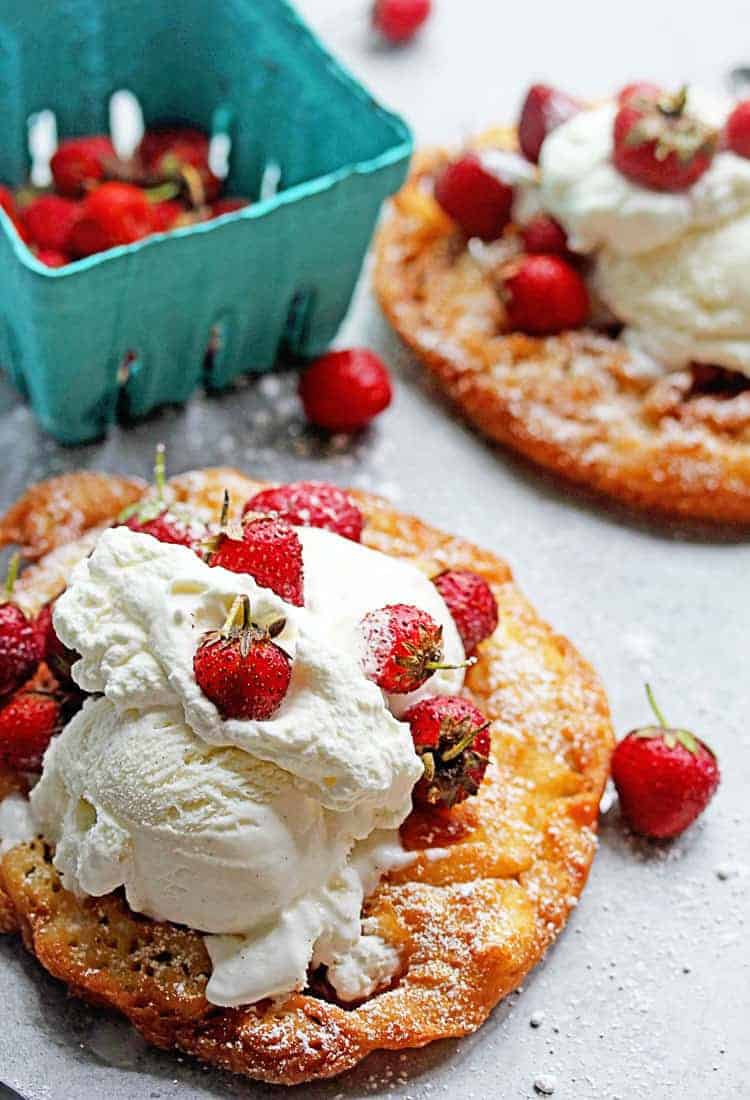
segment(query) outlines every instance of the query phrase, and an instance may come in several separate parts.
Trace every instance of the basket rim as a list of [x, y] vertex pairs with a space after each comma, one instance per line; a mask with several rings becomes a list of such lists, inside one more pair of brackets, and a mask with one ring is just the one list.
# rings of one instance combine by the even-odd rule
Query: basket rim
[[213, 232], [236, 222], [257, 220], [287, 205], [330, 190], [351, 176], [375, 174], [410, 157], [414, 148], [413, 135], [405, 120], [398, 114], [385, 108], [347, 68], [325, 47], [320, 39], [287, 0], [278, 0], [281, 15], [289, 21], [306, 40], [308, 46], [318, 55], [318, 59], [348, 94], [361, 101], [368, 110], [379, 116], [391, 130], [394, 140], [383, 150], [374, 156], [345, 164], [336, 169], [282, 190], [267, 198], [253, 202], [247, 206], [201, 223], [156, 233], [127, 245], [123, 245], [73, 261], [61, 268], [51, 268], [41, 263], [22, 239], [6, 212], [0, 207], [0, 230], [10, 244], [17, 260], [27, 269], [46, 278], [58, 279], [81, 274], [101, 264], [111, 262], [149, 248], [157, 247], [168, 239], [178, 239]]

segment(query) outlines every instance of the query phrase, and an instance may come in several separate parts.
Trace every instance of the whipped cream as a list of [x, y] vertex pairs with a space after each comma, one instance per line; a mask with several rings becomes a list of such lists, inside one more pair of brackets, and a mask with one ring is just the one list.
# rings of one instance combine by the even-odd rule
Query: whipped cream
[[[708, 169], [689, 190], [673, 193], [652, 191], [627, 180], [612, 163], [613, 125], [618, 105], [609, 102], [579, 113], [550, 134], [543, 144], [540, 160], [540, 190], [543, 207], [561, 222], [575, 251], [594, 254], [593, 279], [595, 289], [612, 313], [628, 325], [623, 338], [635, 349], [656, 359], [667, 369], [679, 368], [696, 359], [750, 374], [750, 236], [747, 219], [750, 214], [750, 161], [726, 150], [717, 153]], [[688, 94], [688, 110], [718, 130], [734, 105], [730, 100], [692, 87]]]
[[[215, 1004], [239, 1005], [304, 987], [308, 966], [324, 964], [343, 999], [365, 996], [395, 972], [399, 959], [371, 928], [362, 935], [361, 903], [385, 871], [405, 860], [396, 830], [411, 808], [411, 790], [422, 772], [407, 726], [392, 715], [387, 698], [364, 674], [358, 658], [359, 622], [365, 611], [392, 602], [412, 603], [443, 624], [447, 660], [462, 660], [464, 648], [438, 590], [419, 569], [319, 529], [297, 529], [304, 549], [305, 608], [292, 607], [248, 577], [208, 566], [190, 551], [120, 527], [104, 532], [90, 558], [80, 563], [54, 612], [60, 639], [82, 654], [72, 673], [82, 688], [95, 694], [50, 746], [31, 804], [40, 828], [56, 845], [55, 863], [68, 890], [98, 896], [123, 885], [131, 908], [154, 918], [183, 923], [204, 933], [213, 968], [206, 995]], [[236, 594], [249, 596], [253, 618], [263, 623], [284, 616], [287, 625], [276, 640], [294, 658], [290, 689], [276, 716], [265, 722], [225, 720], [195, 685], [191, 660], [203, 632], [220, 627]], [[464, 680], [462, 670], [441, 670], [421, 691], [456, 693]]]
[[0, 801], [0, 856], [18, 845], [32, 840], [37, 834], [34, 820], [30, 810], [28, 799], [18, 792], [12, 792]]

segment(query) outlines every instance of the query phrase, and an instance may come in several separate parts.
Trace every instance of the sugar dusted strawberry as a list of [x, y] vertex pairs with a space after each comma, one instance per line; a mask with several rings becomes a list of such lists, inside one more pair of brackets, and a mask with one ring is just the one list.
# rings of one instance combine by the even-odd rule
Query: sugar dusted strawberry
[[169, 504], [165, 498], [166, 475], [165, 446], [158, 443], [154, 468], [155, 488], [154, 494], [124, 510], [119, 517], [119, 522], [134, 531], [151, 536], [162, 542], [197, 548], [206, 533], [205, 525], [179, 506]]
[[431, 0], [375, 0], [372, 12], [373, 25], [391, 44], [401, 44], [411, 39], [427, 20], [431, 11]]
[[406, 712], [403, 720], [409, 723], [415, 749], [423, 762], [424, 774], [415, 787], [413, 796], [416, 803], [431, 806], [451, 807], [478, 793], [489, 760], [490, 744], [489, 723], [481, 712], [468, 700], [455, 696], [431, 696], [418, 702]]
[[251, 575], [259, 586], [270, 589], [287, 602], [299, 607], [304, 604], [302, 545], [293, 527], [283, 519], [272, 516], [253, 518], [243, 525], [241, 537], [235, 537], [226, 530], [219, 534], [210, 552], [209, 563], [212, 567], [221, 567], [232, 572]]
[[715, 755], [709, 747], [687, 730], [669, 727], [655, 701], [649, 685], [645, 690], [659, 725], [634, 730], [618, 743], [612, 758], [612, 777], [618, 792], [622, 814], [629, 826], [636, 832], [646, 836], [664, 839], [678, 836], [704, 811], [719, 785], [720, 774]]
[[102, 180], [104, 176], [107, 162], [116, 159], [115, 151], [109, 138], [104, 135], [92, 135], [62, 141], [51, 160], [50, 165], [56, 189], [63, 196], [76, 197], [83, 193], [86, 189]]
[[689, 189], [710, 167], [717, 146], [717, 134], [711, 127], [690, 113], [687, 103], [687, 89], [683, 87], [677, 94], [655, 98], [633, 96], [620, 106], [614, 121], [613, 136], [613, 162], [622, 175], [638, 185], [656, 191], [677, 192]]
[[44, 194], [35, 199], [23, 209], [22, 218], [32, 241], [41, 249], [47, 249], [63, 253], [67, 251], [71, 233], [81, 214], [81, 203], [55, 194]]
[[60, 701], [54, 692], [44, 691], [31, 687], [21, 689], [0, 707], [0, 765], [17, 770], [36, 771], [40, 769], [42, 758], [52, 736], [60, 730], [63, 721]]
[[477, 154], [468, 153], [444, 168], [435, 181], [435, 197], [442, 208], [456, 223], [468, 237], [478, 237], [486, 241], [497, 240], [510, 219], [514, 193], [513, 188], [486, 169]]
[[725, 141], [729, 150], [744, 158], [750, 158], [750, 99], [739, 102], [734, 108], [730, 114], [725, 125]]
[[359, 509], [345, 492], [336, 486], [327, 482], [301, 481], [263, 490], [251, 497], [244, 506], [243, 513], [253, 512], [277, 515], [294, 526], [308, 526], [326, 529], [358, 543], [361, 539], [363, 516]]
[[11, 599], [20, 561], [19, 555], [15, 554], [11, 560], [5, 584], [5, 600], [0, 605], [0, 697], [7, 695], [15, 690], [31, 676], [39, 664], [40, 652], [38, 636], [33, 623]]
[[657, 100], [663, 93], [663, 89], [654, 83], [646, 81], [635, 81], [624, 86], [618, 93], [616, 98], [619, 105], [623, 105], [633, 100], [638, 99]]
[[455, 665], [444, 663], [443, 629], [428, 613], [411, 605], [393, 604], [368, 612], [360, 622], [362, 664], [366, 677], [390, 694], [407, 694], [416, 690], [430, 678], [437, 669], [464, 667], [472, 661]]
[[498, 610], [497, 603], [491, 589], [484, 579], [474, 572], [461, 570], [447, 570], [433, 578], [433, 582], [446, 604], [459, 632], [466, 653], [471, 653], [479, 643], [491, 635], [498, 625]]
[[522, 227], [521, 233], [524, 249], [527, 253], [555, 255], [566, 257], [570, 255], [566, 233], [562, 226], [553, 218], [548, 215], [541, 213], [536, 215]]
[[535, 335], [547, 335], [579, 327], [585, 323], [589, 314], [589, 297], [585, 282], [579, 273], [561, 257], [549, 255], [526, 255], [509, 262], [505, 269], [502, 293], [504, 297], [509, 326], [513, 329]]
[[72, 228], [68, 242], [69, 251], [78, 258], [137, 241], [151, 234], [153, 225], [151, 205], [144, 191], [133, 184], [115, 181], [104, 182], [87, 195], [82, 204], [80, 217]]
[[529, 90], [522, 106], [518, 127], [519, 143], [524, 156], [533, 163], [538, 163], [543, 142], [552, 131], [580, 111], [580, 104], [567, 94], [544, 84], [535, 84]]
[[285, 620], [279, 619], [265, 626], [251, 622], [249, 598], [243, 596], [237, 598], [221, 631], [209, 633], [202, 640], [194, 656], [194, 673], [200, 689], [216, 706], [224, 719], [267, 720], [277, 711], [287, 692], [291, 677], [291, 660], [288, 654], [272, 640], [284, 630]]
[[307, 419], [317, 427], [333, 432], [352, 433], [365, 427], [390, 404], [392, 396], [390, 376], [385, 364], [373, 351], [359, 348], [330, 352], [314, 362], [303, 374], [299, 386], [299, 392]]

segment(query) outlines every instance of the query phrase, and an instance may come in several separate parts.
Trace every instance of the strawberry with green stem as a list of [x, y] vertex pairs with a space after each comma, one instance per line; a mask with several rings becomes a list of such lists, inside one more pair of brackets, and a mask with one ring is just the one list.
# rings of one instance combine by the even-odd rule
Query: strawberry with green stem
[[14, 554], [10, 561], [5, 584], [5, 600], [0, 605], [0, 696], [7, 695], [15, 690], [35, 672], [41, 658], [39, 639], [34, 623], [27, 617], [19, 606], [11, 600], [20, 565], [20, 554]]
[[157, 444], [154, 470], [155, 494], [125, 509], [118, 518], [118, 522], [136, 532], [150, 535], [161, 542], [182, 545], [191, 548], [196, 548], [205, 532], [204, 525], [197, 523], [193, 517], [174, 505], [167, 502], [165, 497], [166, 477], [165, 447], [163, 443]]

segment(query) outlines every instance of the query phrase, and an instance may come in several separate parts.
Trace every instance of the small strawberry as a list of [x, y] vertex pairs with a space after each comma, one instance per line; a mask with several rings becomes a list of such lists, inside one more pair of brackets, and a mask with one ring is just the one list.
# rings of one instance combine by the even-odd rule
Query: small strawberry
[[447, 570], [434, 577], [433, 582], [448, 607], [462, 640], [465, 652], [470, 654], [479, 643], [493, 634], [498, 624], [498, 610], [497, 603], [490, 587], [484, 579], [474, 572], [461, 570]]
[[59, 731], [63, 723], [61, 704], [55, 693], [29, 687], [21, 689], [0, 707], [0, 765], [23, 771], [36, 771], [40, 769], [42, 758], [52, 736]]
[[430, 678], [437, 669], [467, 667], [473, 660], [462, 662], [458, 665], [445, 664], [441, 627], [428, 613], [410, 605], [394, 604], [366, 613], [360, 624], [362, 647], [362, 664], [366, 677], [376, 683], [382, 690], [391, 694], [407, 694], [416, 690]]
[[541, 213], [536, 215], [520, 229], [525, 252], [532, 254], [540, 254], [557, 255], [566, 258], [570, 255], [566, 233], [562, 226], [554, 219], [548, 215]]
[[193, 664], [196, 681], [203, 692], [217, 707], [224, 719], [267, 720], [277, 711], [287, 692], [291, 677], [291, 661], [289, 655], [272, 640], [284, 630], [285, 619], [278, 619], [265, 628], [251, 621], [248, 596], [237, 597], [222, 629], [204, 636], [195, 654]]
[[33, 623], [26, 616], [20, 607], [10, 601], [18, 571], [20, 559], [16, 553], [11, 560], [5, 584], [5, 601], [0, 604], [0, 697], [13, 692], [33, 674], [39, 663], [41, 655], [38, 636]]
[[205, 525], [197, 521], [189, 512], [177, 505], [170, 505], [165, 499], [166, 467], [164, 444], [157, 444], [154, 470], [155, 494], [126, 508], [118, 518], [118, 522], [137, 532], [150, 535], [161, 542], [187, 546], [196, 550], [205, 534]]
[[38, 261], [48, 267], [53, 268], [61, 268], [72, 262], [71, 258], [59, 251], [48, 249], [36, 249], [35, 254]]
[[11, 190], [3, 185], [0, 185], [0, 207], [8, 217], [21, 238], [27, 244], [31, 243], [29, 233], [22, 219], [16, 203], [15, 196]]
[[403, 720], [409, 723], [415, 749], [424, 766], [424, 774], [415, 787], [413, 796], [416, 803], [431, 806], [444, 806], [449, 808], [478, 792], [489, 761], [490, 745], [489, 723], [481, 712], [468, 700], [455, 696], [431, 696], [418, 702], [406, 712]]
[[389, 373], [381, 359], [373, 352], [366, 349], [349, 349], [330, 352], [317, 360], [303, 373], [299, 386], [299, 391], [306, 417], [313, 425], [332, 432], [353, 433], [363, 428], [391, 403], [392, 391]]
[[287, 602], [297, 606], [304, 606], [302, 545], [293, 527], [283, 519], [271, 516], [254, 518], [243, 525], [241, 537], [237, 538], [225, 530], [214, 541], [210, 550], [209, 563], [211, 567], [221, 567], [235, 573], [243, 573], [252, 576], [259, 586], [270, 589]]
[[245, 208], [251, 205], [251, 200], [237, 196], [226, 196], [211, 203], [210, 210], [210, 217], [217, 218], [227, 214], [232, 213]]
[[619, 105], [624, 105], [634, 99], [640, 99], [657, 100], [663, 93], [663, 89], [659, 86], [651, 82], [645, 81], [636, 81], [625, 85], [617, 94], [616, 99]]
[[589, 313], [589, 295], [584, 280], [572, 266], [558, 256], [546, 255], [526, 255], [510, 262], [506, 268], [502, 291], [510, 328], [535, 335], [547, 335], [579, 327], [585, 323]]
[[50, 165], [56, 189], [63, 196], [76, 198], [90, 187], [103, 179], [107, 162], [116, 160], [116, 153], [109, 138], [104, 135], [92, 135], [83, 137], [69, 139], [61, 142], [51, 160]]
[[513, 188], [486, 169], [477, 154], [468, 153], [444, 168], [435, 181], [435, 197], [442, 208], [458, 225], [468, 237], [478, 237], [486, 241], [497, 240], [510, 219], [514, 193]]
[[705, 809], [718, 787], [720, 775], [716, 758], [711, 749], [687, 730], [668, 727], [649, 686], [645, 690], [659, 725], [631, 731], [616, 747], [612, 760], [612, 777], [618, 792], [622, 814], [633, 831], [649, 837], [672, 838], [683, 832]]
[[391, 44], [401, 44], [412, 38], [429, 17], [431, 10], [431, 0], [376, 0], [371, 14], [373, 25]]
[[560, 125], [579, 112], [581, 108], [577, 101], [565, 93], [544, 84], [535, 84], [529, 90], [522, 106], [518, 127], [519, 144], [525, 157], [534, 164], [538, 163], [541, 150], [545, 137]]
[[66, 253], [72, 230], [81, 215], [82, 203], [53, 194], [44, 194], [35, 199], [23, 209], [22, 218], [33, 242], [40, 249], [47, 249], [62, 253]]
[[70, 252], [78, 258], [135, 242], [152, 233], [152, 216], [151, 203], [143, 190], [132, 184], [116, 181], [107, 181], [88, 194], [82, 204], [80, 217], [72, 229], [68, 244]]
[[693, 185], [710, 167], [717, 144], [717, 134], [712, 128], [687, 112], [687, 90], [684, 86], [676, 95], [664, 95], [660, 97], [632, 96], [619, 109], [615, 117], [613, 132], [613, 162], [622, 175], [639, 185], [652, 190], [671, 192], [684, 191]]
[[71, 680], [71, 667], [79, 658], [79, 654], [65, 646], [59, 638], [54, 627], [53, 619], [54, 601], [42, 607], [35, 621], [35, 627], [37, 635], [40, 659], [47, 665], [57, 681], [67, 685]]
[[361, 512], [346, 493], [335, 485], [324, 482], [308, 482], [302, 481], [260, 491], [246, 502], [242, 513], [254, 512], [277, 515], [294, 526], [306, 526], [323, 528], [356, 542], [361, 540], [363, 517]]
[[151, 208], [151, 220], [153, 232], [165, 232], [173, 228], [184, 213], [184, 208], [181, 203], [173, 199], [169, 199], [152, 203]]
[[750, 100], [745, 100], [738, 103], [731, 112], [725, 124], [725, 139], [727, 147], [736, 154], [745, 158], [750, 158]]
[[176, 126], [166, 126], [148, 130], [144, 135], [138, 150], [139, 157], [148, 174], [160, 180], [175, 180], [187, 186], [193, 205], [201, 206], [218, 198], [222, 183], [209, 169], [209, 137], [197, 128]]

